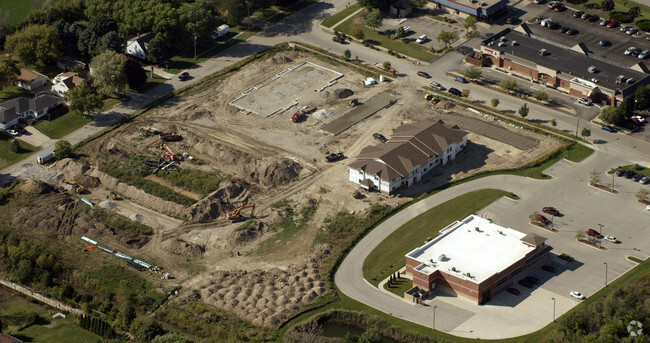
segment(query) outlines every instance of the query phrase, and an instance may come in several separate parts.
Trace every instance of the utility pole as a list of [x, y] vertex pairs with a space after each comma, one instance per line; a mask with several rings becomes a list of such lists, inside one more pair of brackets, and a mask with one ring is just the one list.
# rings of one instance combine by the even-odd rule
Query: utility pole
[[599, 244], [599, 248], [601, 247], [601, 243], [602, 231], [602, 227], [605, 225], [601, 224], [597, 224], [599, 227], [599, 235], [598, 240]]
[[605, 268], [605, 287], [607, 287], [607, 270], [608, 266], [606, 262], [604, 262]]
[[197, 58], [196, 44], [197, 38], [196, 34], [194, 34], [194, 60], [198, 59]]
[[552, 301], [553, 299], [553, 322], [555, 322], [555, 310], [556, 304], [556, 300], [553, 296]]
[[614, 184], [615, 180], [614, 182], [615, 177], [614, 177], [616, 172], [615, 168], [612, 173], [612, 192], [614, 192]]
[[578, 134], [579, 124], [580, 118], [578, 118], [576, 129], [576, 139], [578, 139]]
[[436, 331], [435, 321], [435, 317], [436, 311], [437, 306], [433, 306], [433, 331]]

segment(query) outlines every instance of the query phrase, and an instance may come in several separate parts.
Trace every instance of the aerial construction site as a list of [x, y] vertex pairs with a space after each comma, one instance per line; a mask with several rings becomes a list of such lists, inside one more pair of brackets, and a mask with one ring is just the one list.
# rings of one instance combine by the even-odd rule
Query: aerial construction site
[[[128, 273], [139, 273], [163, 292], [178, 291], [164, 306], [176, 306], [199, 301], [229, 312], [258, 326], [276, 327], [328, 291], [329, 283], [322, 271], [322, 261], [336, 251], [330, 242], [320, 240], [324, 222], [341, 212], [362, 216], [373, 204], [388, 208], [406, 202], [452, 180], [485, 171], [519, 167], [561, 146], [555, 139], [497, 121], [493, 117], [469, 111], [445, 100], [433, 104], [425, 99], [426, 92], [399, 79], [366, 86], [367, 75], [344, 63], [330, 63], [306, 52], [288, 50], [254, 61], [208, 85], [192, 89], [99, 136], [81, 148], [76, 158], [57, 161], [44, 171], [33, 165], [32, 181], [22, 187], [37, 194], [32, 204], [16, 211], [11, 219], [14, 224], [45, 236], [53, 235], [80, 251], [90, 244], [80, 237], [84, 236], [111, 250], [164, 270], [164, 274], [138, 271], [134, 266]], [[469, 131], [468, 145], [463, 154], [439, 171], [427, 174], [423, 181], [394, 197], [360, 190], [348, 180], [347, 167], [365, 146], [379, 144], [371, 135], [378, 132], [388, 137], [399, 124], [433, 118]], [[88, 212], [89, 204], [109, 215], [116, 214], [140, 225], [138, 230], [126, 230], [107, 224]], [[124, 258], [86, 251], [102, 264], [125, 264]], [[340, 152], [342, 159], [329, 163], [324, 156]]]

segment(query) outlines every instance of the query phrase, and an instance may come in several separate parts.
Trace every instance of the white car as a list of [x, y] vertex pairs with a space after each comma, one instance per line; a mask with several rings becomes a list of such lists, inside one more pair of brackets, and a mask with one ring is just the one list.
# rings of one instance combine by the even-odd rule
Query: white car
[[428, 35], [424, 34], [420, 36], [416, 39], [416, 43], [420, 44], [424, 42], [425, 40], [426, 42], [427, 36]]
[[650, 177], [646, 176], [645, 176], [639, 180], [639, 183], [644, 184], [648, 184], [646, 183], [650, 182]]
[[577, 291], [571, 291], [570, 294], [573, 297], [582, 300], [586, 299], [586, 297], [579, 292]]
[[579, 98], [578, 101], [579, 103], [584, 105], [589, 106], [591, 105], [591, 102], [586, 98]]
[[646, 210], [650, 211], [650, 206], [649, 204], [646, 208]]
[[605, 240], [609, 242], [616, 243], [617, 241], [616, 237], [610, 236], [605, 236], [604, 239]]
[[636, 51], [636, 47], [630, 47], [626, 49], [624, 53], [624, 55], [630, 55], [635, 49]]
[[638, 115], [630, 117], [633, 119], [635, 119], [642, 123], [645, 122], [645, 118], [641, 116]]
[[11, 129], [7, 130], [7, 133], [14, 137], [19, 135], [19, 132], [15, 130]]

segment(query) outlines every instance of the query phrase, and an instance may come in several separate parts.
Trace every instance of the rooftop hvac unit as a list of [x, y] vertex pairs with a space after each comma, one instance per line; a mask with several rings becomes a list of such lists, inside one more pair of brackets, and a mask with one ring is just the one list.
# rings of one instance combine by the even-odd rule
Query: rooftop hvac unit
[[434, 261], [433, 259], [432, 259], [429, 260], [433, 265]]
[[479, 227], [475, 227], [475, 231], [480, 232], [480, 228]]
[[445, 254], [441, 254], [438, 259], [440, 261], [444, 261], [446, 258]]
[[452, 266], [451, 271], [455, 271], [454, 272], [457, 270], [455, 269], [457, 268], [453, 267]]
[[588, 72], [591, 73], [596, 73], [597, 71], [597, 70], [595, 66], [591, 66], [588, 68]]
[[483, 7], [487, 6], [487, 3], [485, 2], [481, 2], [480, 6], [481, 5]]
[[635, 82], [633, 78], [628, 78], [626, 81], [627, 84], [631, 84]]
[[468, 271], [466, 274], [467, 277], [471, 277], [470, 273]]

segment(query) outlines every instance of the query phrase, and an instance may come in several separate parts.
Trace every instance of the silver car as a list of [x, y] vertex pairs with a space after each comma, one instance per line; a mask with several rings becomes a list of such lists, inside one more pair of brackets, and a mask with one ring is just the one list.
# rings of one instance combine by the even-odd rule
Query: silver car
[[631, 28], [633, 28], [629, 25], [623, 25], [625, 26], [621, 26], [620, 30], [621, 32], [625, 32]]
[[640, 54], [639, 52], [638, 58], [641, 59], [645, 59], [650, 53], [650, 51], [648, 50], [643, 50]]
[[444, 87], [439, 83], [435, 82], [431, 82], [430, 85], [430, 87], [434, 88], [445, 91], [445, 87]]
[[650, 182], [650, 177], [646, 176], [642, 177], [639, 181], [639, 183], [644, 184], [648, 184], [646, 183]]
[[632, 35], [638, 32], [638, 29], [633, 27], [629, 29], [626, 32], [627, 35]]

